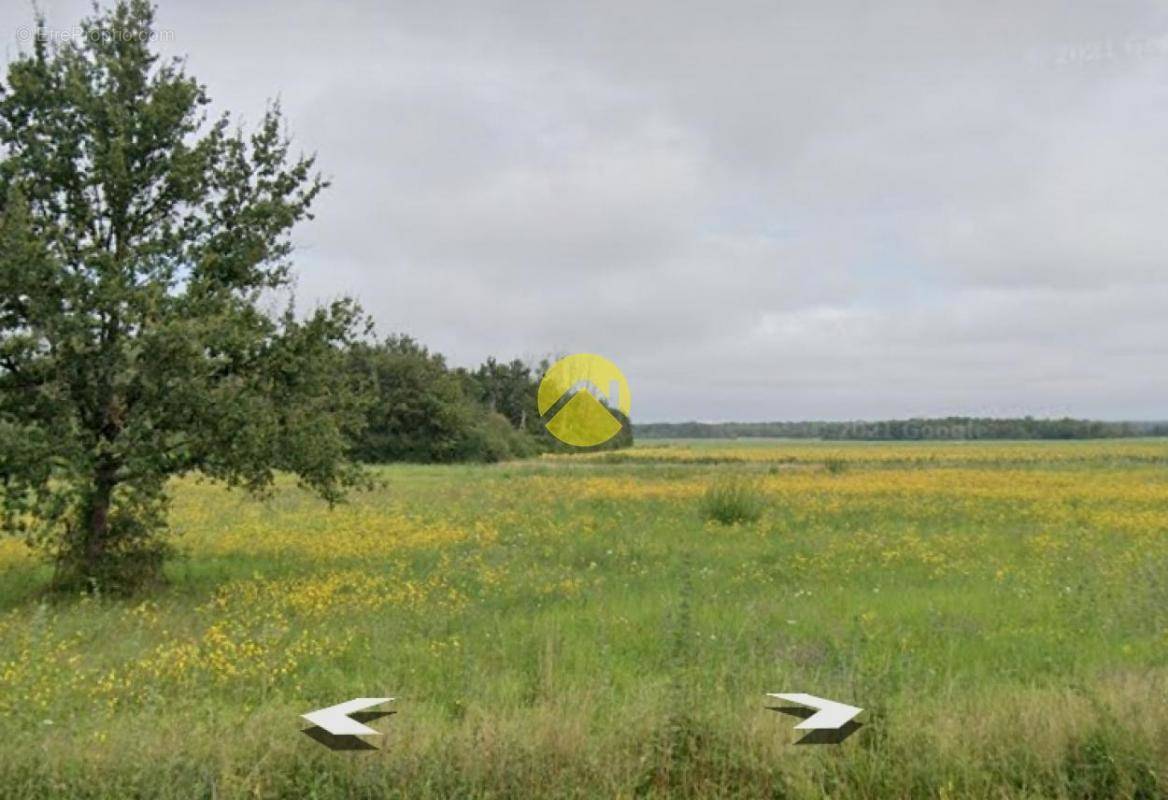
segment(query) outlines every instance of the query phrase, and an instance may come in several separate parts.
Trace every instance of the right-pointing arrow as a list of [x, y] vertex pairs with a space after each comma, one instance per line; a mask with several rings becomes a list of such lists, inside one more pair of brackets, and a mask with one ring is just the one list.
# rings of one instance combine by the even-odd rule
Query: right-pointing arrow
[[768, 693], [768, 696], [796, 703], [800, 705], [816, 709], [815, 713], [794, 727], [797, 729], [828, 730], [839, 730], [863, 710], [857, 707], [829, 700], [805, 693]]

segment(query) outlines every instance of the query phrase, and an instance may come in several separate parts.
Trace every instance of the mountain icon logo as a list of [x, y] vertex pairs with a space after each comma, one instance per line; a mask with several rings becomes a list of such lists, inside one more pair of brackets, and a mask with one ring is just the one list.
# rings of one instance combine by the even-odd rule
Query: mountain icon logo
[[546, 423], [547, 430], [557, 439], [572, 446], [587, 447], [601, 444], [612, 438], [621, 430], [622, 424], [612, 409], [617, 409], [627, 418], [630, 412], [631, 400], [627, 380], [615, 364], [600, 355], [581, 353], [567, 356], [554, 363], [542, 378], [537, 393], [537, 407], [541, 418], [551, 414]]

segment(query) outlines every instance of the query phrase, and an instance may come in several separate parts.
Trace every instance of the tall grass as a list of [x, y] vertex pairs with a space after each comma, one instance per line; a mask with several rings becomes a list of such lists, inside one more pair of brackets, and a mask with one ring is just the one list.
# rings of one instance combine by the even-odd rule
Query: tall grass
[[[604, 465], [558, 458], [505, 466], [403, 466], [386, 469], [382, 487], [331, 511], [284, 478], [268, 504], [249, 503], [211, 483], [176, 482], [172, 524], [186, 559], [170, 564], [170, 586], [145, 600], [44, 597], [50, 574], [18, 541], [0, 543], [0, 798], [11, 800], [158, 798], [711, 798], [1168, 798], [1168, 602], [1168, 473], [1161, 464], [1112, 458], [1124, 444], [1009, 444], [998, 463], [982, 448], [976, 462], [888, 460], [911, 448], [868, 444], [830, 448], [850, 469], [842, 479], [821, 468], [826, 450], [803, 466], [766, 472], [792, 452], [779, 442], [761, 463]], [[374, 752], [333, 752], [300, 733], [304, 712], [363, 696], [396, 696]], [[796, 746], [795, 720], [767, 710], [766, 692], [802, 691], [861, 706], [863, 727], [841, 745]], [[710, 489], [738, 482], [745, 507], [767, 505], [757, 522], [711, 530], [697, 509]]]
[[760, 519], [766, 507], [765, 496], [757, 481], [738, 475], [730, 475], [717, 478], [706, 490], [701, 500], [700, 509], [703, 518], [725, 525], [756, 522]]
[[827, 472], [834, 475], [839, 475], [845, 473], [848, 469], [848, 463], [845, 459], [838, 457], [827, 457], [824, 462], [824, 467]]

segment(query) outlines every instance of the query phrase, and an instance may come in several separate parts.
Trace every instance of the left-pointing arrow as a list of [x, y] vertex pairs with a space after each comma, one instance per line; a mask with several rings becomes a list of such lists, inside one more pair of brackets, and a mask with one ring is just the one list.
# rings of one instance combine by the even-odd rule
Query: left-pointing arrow
[[353, 719], [348, 715], [365, 709], [391, 701], [395, 698], [356, 698], [349, 701], [301, 715], [301, 717], [335, 736], [381, 735], [380, 732]]

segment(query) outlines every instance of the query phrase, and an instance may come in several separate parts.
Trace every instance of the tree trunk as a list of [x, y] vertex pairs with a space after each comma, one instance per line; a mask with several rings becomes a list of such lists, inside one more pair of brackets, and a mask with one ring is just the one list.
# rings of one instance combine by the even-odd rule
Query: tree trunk
[[107, 465], [102, 465], [95, 471], [92, 494], [89, 501], [88, 518], [85, 523], [83, 558], [85, 571], [89, 572], [100, 566], [110, 536], [109, 519], [113, 490], [116, 484], [114, 474], [116, 470]]
[[53, 583], [57, 588], [72, 591], [94, 591], [109, 579], [108, 548], [111, 542], [110, 514], [114, 489], [116, 485], [116, 467], [106, 464], [102, 464], [95, 468], [88, 494], [77, 516], [72, 534], [66, 541], [66, 546], [59, 554]]

